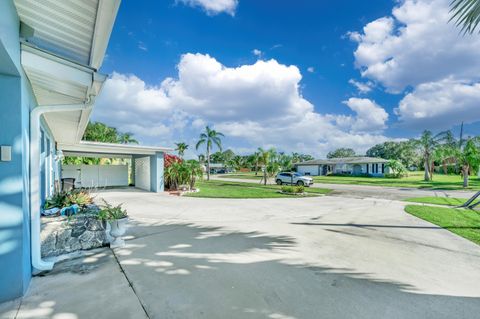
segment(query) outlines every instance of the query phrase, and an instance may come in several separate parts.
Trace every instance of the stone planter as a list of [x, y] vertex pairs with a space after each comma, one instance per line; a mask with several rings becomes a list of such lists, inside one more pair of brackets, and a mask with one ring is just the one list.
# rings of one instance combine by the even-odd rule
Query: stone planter
[[42, 257], [53, 257], [80, 250], [87, 250], [108, 245], [105, 223], [97, 219], [96, 216], [86, 215], [77, 215], [71, 218], [61, 216], [57, 217], [42, 217], [41, 236], [41, 253]]
[[124, 247], [125, 243], [122, 237], [125, 234], [126, 230], [126, 226], [128, 222], [128, 218], [126, 216], [125, 218], [114, 220], [109, 221], [110, 227], [110, 234], [113, 240], [111, 241], [110, 246], [111, 248]]

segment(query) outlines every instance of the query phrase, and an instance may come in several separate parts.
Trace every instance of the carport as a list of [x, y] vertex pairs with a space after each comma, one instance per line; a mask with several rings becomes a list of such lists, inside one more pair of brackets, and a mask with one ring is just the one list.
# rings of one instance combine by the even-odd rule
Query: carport
[[[97, 158], [116, 158], [131, 159], [131, 179], [135, 187], [152, 192], [162, 192], [164, 189], [164, 153], [173, 149], [162, 147], [141, 146], [139, 145], [106, 143], [82, 141], [75, 144], [57, 144], [58, 150], [62, 152], [64, 156], [71, 156]], [[82, 187], [129, 186], [129, 174], [128, 165], [90, 165], [82, 164], [80, 165], [61, 165], [61, 177], [72, 177], [76, 179], [76, 184]]]

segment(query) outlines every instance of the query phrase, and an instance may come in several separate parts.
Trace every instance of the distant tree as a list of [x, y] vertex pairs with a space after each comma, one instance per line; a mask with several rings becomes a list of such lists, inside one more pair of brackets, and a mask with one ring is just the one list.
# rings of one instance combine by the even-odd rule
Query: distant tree
[[466, 140], [465, 145], [457, 150], [456, 159], [457, 157], [458, 162], [461, 166], [463, 178], [463, 187], [469, 187], [469, 178], [470, 172], [478, 170], [480, 163], [480, 150], [479, 152], [480, 144], [480, 137], [473, 137], [475, 138], [470, 138]]
[[219, 148], [220, 152], [222, 150], [222, 146], [221, 137], [224, 137], [224, 133], [218, 132], [209, 128], [209, 126], [206, 126], [205, 131], [200, 134], [199, 139], [199, 140], [196, 145], [196, 149], [198, 150], [200, 146], [205, 145], [206, 147], [207, 170], [207, 180], [210, 180], [210, 153], [214, 144], [215, 145]]
[[180, 143], [175, 143], [176, 147], [175, 149], [178, 153], [179, 156], [183, 158], [185, 151], [188, 149], [189, 145], [183, 142], [178, 142]]
[[222, 162], [227, 162], [232, 160], [236, 155], [232, 150], [228, 149], [222, 153], [223, 158]]
[[223, 153], [220, 151], [218, 151], [210, 155], [210, 158], [211, 162], [216, 163], [223, 163], [225, 162], [225, 158]]
[[339, 148], [335, 150], [330, 152], [327, 154], [327, 158], [331, 159], [333, 158], [352, 157], [356, 156], [356, 154], [354, 150], [350, 148]]
[[100, 122], [89, 122], [85, 131], [83, 138], [83, 140], [107, 143], [120, 143], [119, 133], [116, 128], [112, 127]]
[[399, 161], [406, 167], [418, 164], [419, 160], [418, 153], [415, 144], [410, 141], [389, 141], [376, 145], [367, 150], [366, 155], [369, 157], [376, 157], [385, 159], [390, 160], [395, 160]]
[[128, 132], [126, 133], [118, 133], [118, 143], [123, 144], [139, 144], [139, 142], [135, 139], [133, 138], [133, 134]]

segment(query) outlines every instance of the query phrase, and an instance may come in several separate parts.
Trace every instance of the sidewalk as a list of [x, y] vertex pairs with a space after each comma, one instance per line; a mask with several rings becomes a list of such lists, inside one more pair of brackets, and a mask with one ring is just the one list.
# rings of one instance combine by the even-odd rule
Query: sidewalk
[[86, 252], [83, 257], [58, 262], [53, 270], [44, 276], [37, 276], [32, 278], [32, 282], [29, 289], [23, 298], [0, 305], [0, 319], [22, 319], [31, 318], [40, 319], [49, 318], [62, 319], [85, 318], [147, 318], [145, 312], [120, 267], [112, 251], [108, 248], [103, 248]]

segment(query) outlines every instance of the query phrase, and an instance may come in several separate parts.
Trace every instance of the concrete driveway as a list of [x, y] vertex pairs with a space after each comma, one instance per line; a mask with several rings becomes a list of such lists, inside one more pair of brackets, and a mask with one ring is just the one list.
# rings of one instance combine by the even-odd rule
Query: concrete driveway
[[[115, 249], [113, 257], [103, 255], [110, 268], [101, 265], [84, 276], [83, 286], [90, 279], [94, 292], [87, 296], [74, 287], [76, 302], [58, 307], [46, 317], [51, 318], [61, 313], [71, 315], [63, 318], [92, 318], [81, 306], [84, 301], [90, 304], [100, 295], [108, 294], [112, 284], [111, 276], [118, 275], [118, 286], [123, 292], [106, 304], [128, 309], [124, 314], [124, 318], [272, 318], [276, 319], [339, 318], [475, 318], [480, 312], [480, 248], [473, 243], [403, 212], [403, 204], [395, 201], [371, 199], [349, 199], [331, 196], [316, 198], [244, 200], [187, 198], [126, 190], [104, 192], [99, 195], [114, 203], [124, 203], [131, 216], [131, 227], [126, 248]], [[56, 299], [51, 293], [47, 298], [38, 287], [49, 289], [48, 281], [60, 282], [56, 274], [36, 279], [20, 310], [18, 318], [25, 318], [43, 303]], [[105, 302], [101, 302], [96, 317], [107, 317]], [[102, 276], [90, 275], [103, 270]], [[66, 285], [69, 277], [62, 277]], [[69, 293], [63, 287], [62, 294]]]

